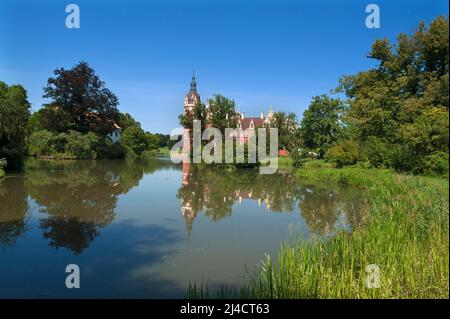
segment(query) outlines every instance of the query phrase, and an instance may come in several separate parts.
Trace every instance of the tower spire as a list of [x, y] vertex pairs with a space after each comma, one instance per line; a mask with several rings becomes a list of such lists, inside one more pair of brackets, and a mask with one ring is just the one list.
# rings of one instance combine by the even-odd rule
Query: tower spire
[[195, 70], [193, 70], [192, 79], [190, 87], [190, 93], [197, 93], [197, 87], [195, 75]]

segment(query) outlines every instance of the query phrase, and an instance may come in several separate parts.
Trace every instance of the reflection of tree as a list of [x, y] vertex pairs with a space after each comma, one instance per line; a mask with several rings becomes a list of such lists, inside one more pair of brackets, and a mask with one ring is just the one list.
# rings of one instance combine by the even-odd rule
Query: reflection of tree
[[287, 172], [270, 175], [259, 174], [258, 170], [240, 170], [228, 172], [196, 165], [189, 166], [183, 166], [183, 182], [178, 191], [177, 197], [181, 200], [181, 206], [182, 214], [186, 220], [188, 235], [192, 230], [192, 225], [200, 210], [207, 217], [214, 221], [218, 221], [223, 218], [231, 215], [233, 205], [237, 202], [247, 199], [258, 201], [258, 205], [263, 205], [272, 212], [291, 212], [298, 206], [312, 233], [319, 235], [325, 235], [333, 233], [340, 226], [338, 222], [354, 224], [359, 218], [358, 212], [363, 209], [361, 193], [353, 188], [334, 187], [322, 187], [318, 184], [306, 185], [299, 181], [291, 174]]
[[0, 181], [0, 247], [7, 247], [14, 246], [17, 240], [26, 230], [26, 222], [29, 212], [26, 194], [24, 188], [23, 179], [12, 176], [5, 178]]
[[75, 254], [81, 254], [84, 249], [88, 248], [90, 244], [96, 237], [100, 235], [100, 230], [101, 226], [97, 224], [82, 221], [76, 218], [70, 218], [66, 216], [58, 217], [49, 216], [49, 217], [41, 220], [41, 226], [44, 230], [44, 238], [49, 239], [49, 246], [57, 248], [64, 247], [70, 250]]
[[54, 162], [30, 161], [27, 166], [25, 176], [27, 191], [40, 206], [45, 209], [48, 215], [41, 219], [41, 226], [44, 230], [44, 237], [50, 240], [50, 246], [67, 248], [76, 254], [81, 254], [100, 233], [102, 228], [110, 224], [114, 220], [118, 195], [126, 193], [138, 184], [146, 170], [157, 169], [157, 164], [147, 160], [141, 159], [139, 160], [113, 161], [72, 161]]
[[299, 202], [300, 213], [307, 223], [309, 230], [312, 235], [324, 236], [331, 235], [340, 227], [339, 223], [345, 223], [345, 226], [351, 226], [356, 224], [360, 218], [360, 214], [365, 210], [364, 203], [365, 203], [361, 190], [351, 187], [335, 187], [328, 185], [323, 185], [319, 184], [312, 184], [302, 187]]

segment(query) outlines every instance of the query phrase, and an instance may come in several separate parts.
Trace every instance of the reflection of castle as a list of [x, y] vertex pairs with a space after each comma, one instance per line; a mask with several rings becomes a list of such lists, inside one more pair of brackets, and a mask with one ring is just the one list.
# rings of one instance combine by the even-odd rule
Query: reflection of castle
[[[220, 211], [220, 207], [218, 210], [218, 202], [222, 201], [222, 197], [212, 199], [212, 195], [216, 192], [207, 184], [196, 183], [197, 181], [192, 181], [192, 165], [189, 163], [182, 163], [182, 186], [181, 190], [186, 190], [185, 196], [181, 196], [181, 213], [186, 222], [186, 229], [189, 236], [191, 235], [193, 223], [199, 211], [204, 209]], [[267, 193], [266, 194], [259, 192], [257, 197], [254, 192], [250, 187], [250, 191], [239, 189], [234, 190], [230, 193], [223, 192], [223, 206], [231, 208], [232, 205], [236, 202], [240, 204], [246, 199], [251, 200], [257, 200], [259, 208], [265, 206], [267, 210], [271, 210], [272, 200]]]
[[[233, 135], [234, 139], [242, 143], [247, 143], [248, 139], [255, 135], [256, 129], [260, 127], [270, 127], [271, 122], [272, 122], [274, 114], [272, 108], [271, 106], [266, 117], [262, 111], [259, 117], [246, 117], [244, 112], [236, 111], [237, 128], [242, 130], [235, 131]], [[200, 96], [197, 92], [197, 85], [196, 81], [195, 74], [193, 74], [189, 92], [186, 94], [184, 102], [184, 113], [190, 115], [193, 119], [196, 105], [202, 102]], [[207, 114], [206, 115], [206, 120], [211, 119], [212, 106], [209, 101], [206, 105]], [[206, 127], [209, 127], [208, 123], [206, 123]]]

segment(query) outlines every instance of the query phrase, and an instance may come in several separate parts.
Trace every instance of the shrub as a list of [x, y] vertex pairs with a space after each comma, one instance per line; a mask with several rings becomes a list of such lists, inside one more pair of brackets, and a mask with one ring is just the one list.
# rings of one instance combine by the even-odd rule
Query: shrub
[[41, 156], [68, 157], [82, 159], [93, 159], [97, 157], [97, 150], [101, 150], [100, 139], [95, 133], [90, 132], [85, 134], [75, 131], [70, 131], [67, 133], [62, 133], [56, 134], [52, 132], [44, 130], [33, 132], [29, 140], [29, 155]]
[[436, 152], [428, 156], [423, 159], [421, 169], [424, 174], [429, 175], [444, 175], [448, 176], [449, 168], [449, 155], [444, 152]]
[[4, 172], [3, 170], [7, 165], [7, 160], [4, 158], [0, 158], [0, 178], [4, 176]]
[[115, 159], [124, 158], [126, 154], [124, 149], [122, 145], [119, 143], [113, 143], [110, 138], [104, 137], [100, 137], [99, 142], [96, 149], [97, 156], [98, 158], [102, 158]]
[[304, 156], [303, 158], [302, 152], [297, 148], [293, 148], [295, 149], [292, 149], [291, 153], [290, 153], [292, 161], [292, 165], [297, 168], [299, 168], [303, 166]]
[[66, 143], [65, 146], [65, 153], [69, 154], [74, 157], [82, 159], [95, 159], [97, 156], [96, 150], [97, 150], [99, 142], [99, 138], [95, 133], [91, 132], [85, 134], [75, 131], [69, 131], [69, 133], [65, 134]]
[[52, 145], [52, 141], [55, 139], [56, 135], [50, 131], [44, 130], [33, 132], [29, 139], [29, 154], [37, 156], [46, 155], [50, 155], [55, 152]]
[[325, 156], [326, 160], [336, 163], [337, 167], [342, 167], [345, 165], [351, 165], [355, 164], [358, 160], [359, 152], [359, 146], [355, 141], [351, 140], [345, 140], [333, 147], [328, 150]]

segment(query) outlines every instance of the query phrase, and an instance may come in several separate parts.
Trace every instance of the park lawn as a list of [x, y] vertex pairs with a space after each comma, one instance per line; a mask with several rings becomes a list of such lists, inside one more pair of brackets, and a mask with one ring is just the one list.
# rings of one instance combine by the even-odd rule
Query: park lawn
[[[238, 290], [224, 289], [211, 295], [206, 287], [190, 285], [188, 296], [194, 298], [211, 297], [294, 298], [449, 298], [449, 184], [447, 178], [415, 176], [399, 174], [390, 170], [353, 167], [339, 169], [333, 168], [330, 164], [319, 161], [309, 161], [303, 168], [296, 170], [297, 178], [304, 180], [317, 180], [352, 185], [364, 188], [367, 201], [368, 218], [364, 225], [357, 228], [350, 234], [342, 232], [335, 237], [325, 241], [299, 241], [282, 244], [278, 256], [268, 256], [263, 262], [263, 266], [250, 273], [242, 288]], [[380, 287], [368, 289], [366, 282], [368, 276], [366, 266], [376, 264], [380, 271]]]

